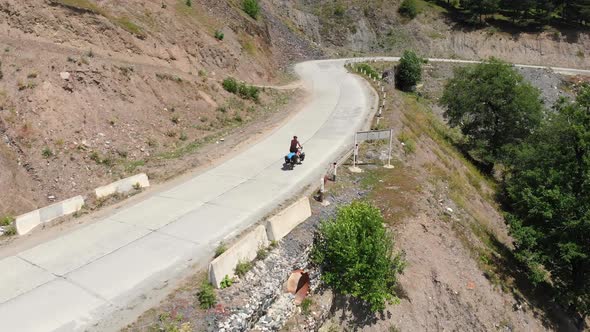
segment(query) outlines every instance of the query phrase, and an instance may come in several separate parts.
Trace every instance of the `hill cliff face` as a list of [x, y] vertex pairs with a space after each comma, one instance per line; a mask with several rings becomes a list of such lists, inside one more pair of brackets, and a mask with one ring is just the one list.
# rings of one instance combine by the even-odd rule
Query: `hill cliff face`
[[312, 40], [331, 49], [333, 53], [346, 56], [363, 53], [382, 54], [399, 54], [405, 49], [413, 49], [425, 56], [450, 58], [479, 59], [495, 56], [511, 62], [585, 68], [590, 67], [590, 35], [587, 29], [583, 30], [579, 27], [560, 28], [552, 27], [539, 28], [537, 32], [525, 32], [528, 28], [519, 29], [508, 22], [490, 20], [489, 24], [476, 27], [463, 24], [456, 18], [457, 14], [450, 9], [438, 5], [433, 1], [417, 0], [419, 14], [415, 19], [410, 20], [399, 15], [398, 10], [401, 1], [365, 0], [316, 1], [304, 0], [270, 0], [274, 7], [281, 8], [280, 12], [283, 18]]
[[285, 29], [269, 13], [255, 20], [247, 16], [234, 1], [193, 1], [190, 7], [183, 1], [158, 1], [61, 0], [33, 1], [1, 0], [0, 5], [0, 136], [2, 140], [0, 151], [0, 214], [18, 214], [45, 204], [79, 194], [140, 170], [151, 170], [149, 160], [200, 144], [209, 138], [265, 116], [280, 96], [263, 92], [259, 103], [241, 99], [224, 91], [218, 83], [229, 75], [255, 84], [280, 80], [288, 63], [320, 54], [309, 42]]
[[[288, 65], [304, 59], [365, 54], [399, 55], [404, 49], [415, 49], [425, 56], [465, 58], [485, 58], [493, 55], [514, 62], [590, 68], [590, 36], [570, 30], [539, 33], [509, 33], [490, 28], [467, 31], [452, 21], [444, 8], [420, 1], [421, 12], [416, 19], [409, 21], [397, 15], [398, 1], [368, 0], [313, 1], [307, 0], [263, 0], [256, 20], [243, 13], [239, 0], [193, 0], [190, 7], [182, 0], [0, 0], [0, 192], [0, 215], [22, 213], [54, 201], [85, 193], [93, 188], [139, 171], [155, 172], [165, 162], [172, 163], [216, 137], [269, 116], [272, 111], [283, 110], [290, 94], [273, 91], [264, 91], [259, 102], [244, 100], [223, 90], [220, 81], [229, 76], [253, 83], [281, 82], [288, 76]], [[176, 168], [181, 171], [195, 165], [191, 164]]]

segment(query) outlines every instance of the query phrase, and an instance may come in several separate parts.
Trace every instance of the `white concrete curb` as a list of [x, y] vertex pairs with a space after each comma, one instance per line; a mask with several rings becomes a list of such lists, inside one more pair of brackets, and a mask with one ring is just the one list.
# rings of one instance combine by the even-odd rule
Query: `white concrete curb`
[[15, 222], [17, 232], [19, 235], [23, 235], [29, 232], [36, 227], [42, 224], [63, 216], [71, 214], [80, 210], [84, 204], [84, 198], [81, 196], [77, 196], [60, 202], [16, 217]]
[[102, 187], [96, 188], [95, 193], [97, 198], [101, 198], [106, 197], [112, 195], [116, 193], [124, 193], [133, 190], [134, 186], [138, 186], [141, 188], [149, 187], [150, 186], [148, 178], [146, 174], [141, 173], [112, 183]]
[[278, 241], [288, 234], [297, 226], [311, 216], [311, 208], [309, 200], [307, 197], [303, 197], [285, 209], [269, 219], [266, 224], [266, 230], [269, 241]]
[[234, 270], [237, 264], [241, 261], [247, 261], [249, 262], [255, 259], [257, 254], [258, 249], [262, 247], [266, 248], [269, 243], [266, 232], [265, 227], [261, 225], [257, 227], [221, 255], [213, 260], [209, 266], [209, 280], [215, 287], [219, 288], [221, 282], [226, 275], [232, 278], [235, 274]]

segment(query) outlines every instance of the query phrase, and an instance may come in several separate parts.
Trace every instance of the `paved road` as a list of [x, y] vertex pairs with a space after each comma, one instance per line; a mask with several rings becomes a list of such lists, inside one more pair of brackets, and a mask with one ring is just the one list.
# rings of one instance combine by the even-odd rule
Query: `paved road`
[[[101, 330], [110, 329], [97, 324], [145, 301], [145, 295], [160, 287], [196, 262], [207, 262], [217, 242], [233, 235], [260, 219], [305, 186], [317, 182], [330, 163], [352, 145], [353, 133], [362, 127], [375, 105], [372, 92], [365, 82], [343, 70], [344, 59], [300, 63], [296, 68], [311, 96], [310, 102], [290, 121], [261, 142], [222, 164], [170, 190], [153, 194], [138, 204], [121, 210], [105, 219], [0, 261], [0, 330], [26, 332]], [[302, 138], [308, 158], [304, 165], [296, 167], [294, 171], [281, 171], [282, 158], [293, 133]], [[560, 73], [590, 75], [590, 70], [553, 68]], [[432, 61], [475, 63], [470, 61], [438, 59]], [[396, 62], [400, 58], [386, 57], [373, 59]], [[350, 61], [362, 61], [359, 57]]]
[[[352, 143], [353, 133], [362, 127], [376, 104], [371, 89], [361, 79], [346, 72], [342, 60], [308, 62], [295, 66], [311, 96], [310, 101], [294, 118], [259, 143], [224, 163], [167, 191], [156, 193], [139, 203], [119, 211], [105, 219], [0, 261], [0, 331], [28, 332], [102, 330], [106, 328], [94, 325], [142, 302], [144, 296], [195, 263], [209, 260], [217, 242], [236, 233], [262, 218], [291, 196], [311, 183], [318, 183], [326, 168]], [[308, 159], [292, 171], [282, 171], [282, 161], [293, 133], [301, 138]]]
[[[577, 75], [590, 76], [590, 70], [584, 69], [567, 68], [559, 67], [555, 67], [535, 65], [515, 64], [513, 66], [525, 68], [544, 69], [550, 69], [557, 73], [567, 75]], [[375, 61], [396, 62], [400, 60], [400, 57], [367, 57], [365, 58], [358, 58], [348, 59], [347, 62], [354, 62]], [[473, 60], [444, 59], [438, 58], [428, 58], [428, 62], [442, 62], [453, 63], [474, 64], [481, 63], [481, 61]]]

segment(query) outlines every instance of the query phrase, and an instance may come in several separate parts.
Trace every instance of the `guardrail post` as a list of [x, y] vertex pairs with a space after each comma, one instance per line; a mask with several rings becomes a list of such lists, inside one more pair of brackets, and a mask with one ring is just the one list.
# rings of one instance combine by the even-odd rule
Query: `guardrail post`
[[392, 147], [393, 133], [393, 129], [390, 129], [390, 136], [388, 154], [388, 161], [387, 165], [384, 166], [384, 168], [391, 169], [395, 167], [392, 165], [391, 164]]
[[334, 162], [333, 165], [333, 181], [335, 182], [337, 178], [337, 170], [338, 166], [337, 162]]

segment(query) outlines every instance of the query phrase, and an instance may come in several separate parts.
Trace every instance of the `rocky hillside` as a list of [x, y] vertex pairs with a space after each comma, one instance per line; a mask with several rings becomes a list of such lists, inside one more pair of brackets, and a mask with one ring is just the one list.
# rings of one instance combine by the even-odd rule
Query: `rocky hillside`
[[401, 17], [397, 11], [401, 0], [384, 1], [380, 0], [270, 0], [286, 21], [293, 21], [292, 28], [305, 35], [318, 44], [330, 47], [335, 55], [350, 56], [363, 53], [380, 54], [399, 54], [405, 49], [413, 49], [425, 56], [436, 57], [470, 59], [478, 59], [496, 56], [508, 61], [520, 63], [586, 68], [590, 67], [590, 33], [583, 31], [576, 27], [566, 28], [545, 27], [541, 32], [522, 32], [513, 27], [496, 24], [490, 24], [476, 29], [462, 24], [455, 19], [454, 13], [431, 2], [418, 0], [419, 15], [413, 20]]
[[0, 167], [0, 215], [16, 214], [88, 191], [120, 177], [140, 171], [149, 171], [158, 160], [175, 158], [195, 150], [197, 146], [231, 129], [262, 117], [285, 102], [280, 94], [263, 91], [259, 102], [245, 100], [224, 92], [219, 83], [224, 77], [231, 76], [253, 83], [278, 81], [284, 78], [286, 64], [320, 54], [310, 43], [286, 29], [268, 11], [254, 20], [243, 12], [236, 1], [200, 0], [187, 5], [186, 1], [168, 0], [42, 0], [36, 1], [0, 0]]

